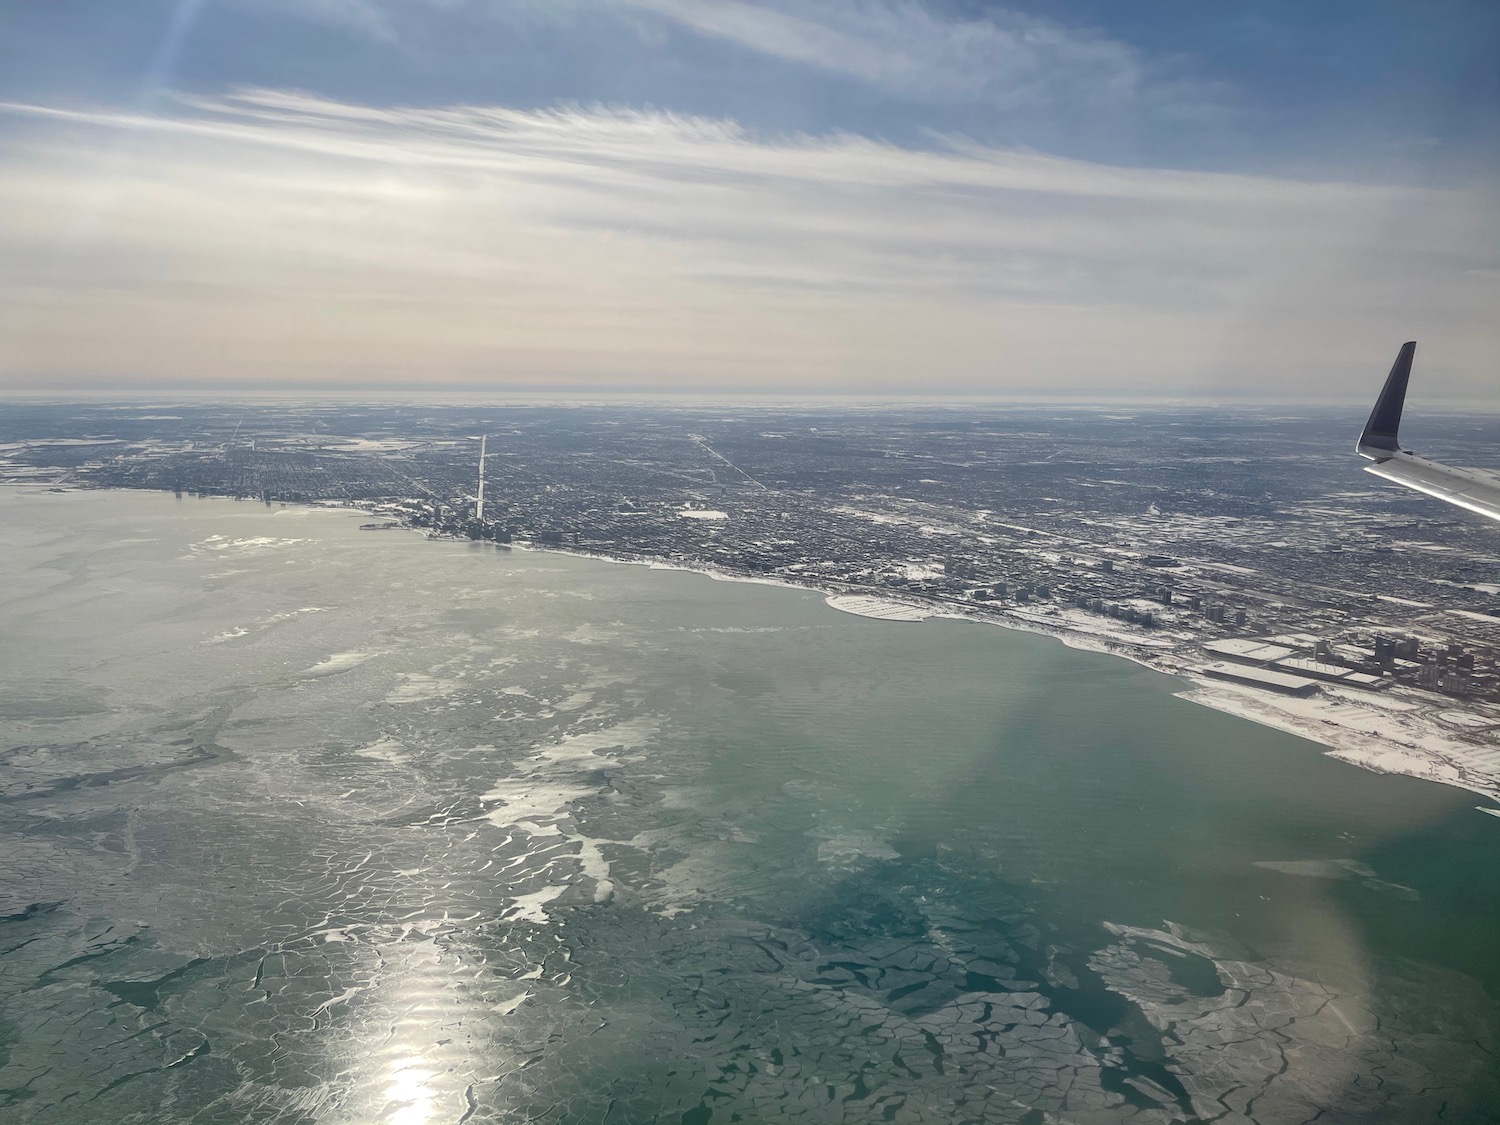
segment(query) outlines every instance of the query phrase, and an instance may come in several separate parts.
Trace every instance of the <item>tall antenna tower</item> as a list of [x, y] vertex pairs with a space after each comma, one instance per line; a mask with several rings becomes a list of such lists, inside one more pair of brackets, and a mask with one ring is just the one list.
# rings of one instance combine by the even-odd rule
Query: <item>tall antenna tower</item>
[[477, 493], [475, 512], [475, 522], [482, 522], [484, 517], [484, 495], [485, 485], [484, 468], [486, 448], [486, 436], [482, 435], [479, 461]]

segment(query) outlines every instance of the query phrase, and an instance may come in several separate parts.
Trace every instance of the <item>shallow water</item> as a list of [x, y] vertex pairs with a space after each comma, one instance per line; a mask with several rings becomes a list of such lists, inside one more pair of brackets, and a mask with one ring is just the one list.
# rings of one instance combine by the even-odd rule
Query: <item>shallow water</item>
[[0, 847], [0, 1108], [6, 1121], [564, 1122], [963, 1121], [1487, 1121], [1497, 1112], [1500, 823], [1474, 811], [1472, 794], [1334, 763], [1311, 744], [1174, 698], [1172, 679], [1039, 637], [957, 621], [880, 622], [835, 612], [813, 593], [358, 528], [360, 515], [145, 494], [0, 490]]

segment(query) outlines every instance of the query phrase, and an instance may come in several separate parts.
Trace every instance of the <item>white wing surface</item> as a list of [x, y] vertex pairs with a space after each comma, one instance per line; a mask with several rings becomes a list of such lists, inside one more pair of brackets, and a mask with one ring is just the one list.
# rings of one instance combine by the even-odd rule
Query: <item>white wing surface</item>
[[1407, 341], [1402, 347], [1357, 445], [1357, 453], [1373, 462], [1365, 471], [1500, 522], [1500, 475], [1486, 470], [1445, 466], [1402, 449], [1397, 436], [1416, 344]]

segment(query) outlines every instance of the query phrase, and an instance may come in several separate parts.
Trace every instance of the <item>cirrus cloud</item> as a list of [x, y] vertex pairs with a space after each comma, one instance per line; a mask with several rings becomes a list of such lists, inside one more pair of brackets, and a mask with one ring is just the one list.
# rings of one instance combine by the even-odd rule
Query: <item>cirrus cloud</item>
[[283, 91], [245, 91], [228, 97], [188, 99], [161, 115], [8, 105], [14, 123], [0, 154], [0, 374], [13, 384], [111, 375], [126, 379], [560, 385], [986, 393], [1219, 393], [1230, 387], [1273, 395], [1326, 397], [1365, 383], [1398, 339], [1421, 334], [1434, 391], [1471, 395], [1486, 387], [1495, 343], [1497, 211], [1483, 193], [1106, 166], [949, 140], [918, 150], [854, 135], [762, 136], [725, 120], [595, 107], [376, 108]]

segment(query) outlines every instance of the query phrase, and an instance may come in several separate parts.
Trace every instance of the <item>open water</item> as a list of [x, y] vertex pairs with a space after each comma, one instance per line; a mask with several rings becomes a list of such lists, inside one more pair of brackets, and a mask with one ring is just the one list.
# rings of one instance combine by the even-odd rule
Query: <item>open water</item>
[[0, 1112], [4, 1122], [570, 1123], [879, 1122], [1482, 1122], [1500, 1115], [1500, 820], [1477, 812], [1472, 794], [1338, 764], [1307, 742], [1175, 699], [1172, 679], [1039, 637], [963, 622], [886, 623], [839, 614], [814, 593], [360, 528], [356, 514], [143, 494], [9, 489], [0, 491]]

